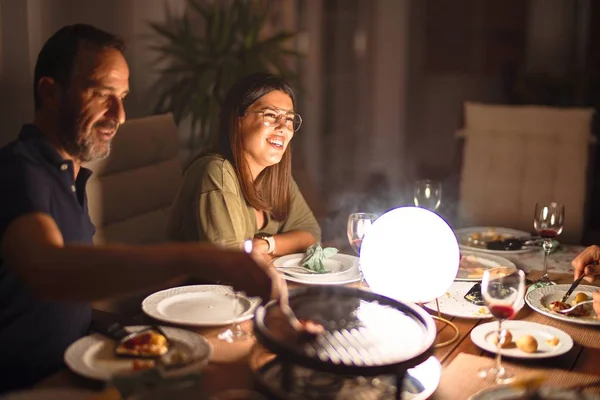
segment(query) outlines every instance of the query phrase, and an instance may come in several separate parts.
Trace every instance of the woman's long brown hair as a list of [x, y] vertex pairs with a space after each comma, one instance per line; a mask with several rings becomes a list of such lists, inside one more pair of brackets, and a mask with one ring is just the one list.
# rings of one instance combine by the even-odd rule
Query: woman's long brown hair
[[295, 100], [293, 92], [289, 85], [279, 77], [268, 73], [256, 73], [237, 81], [227, 94], [221, 110], [218, 137], [218, 152], [233, 164], [245, 199], [254, 209], [270, 212], [273, 218], [280, 221], [286, 218], [289, 211], [291, 175], [291, 148], [289, 144], [280, 162], [263, 170], [253, 182], [248, 163], [245, 158], [239, 120], [246, 112], [248, 108], [263, 96], [272, 91], [279, 90], [289, 95], [295, 108]]

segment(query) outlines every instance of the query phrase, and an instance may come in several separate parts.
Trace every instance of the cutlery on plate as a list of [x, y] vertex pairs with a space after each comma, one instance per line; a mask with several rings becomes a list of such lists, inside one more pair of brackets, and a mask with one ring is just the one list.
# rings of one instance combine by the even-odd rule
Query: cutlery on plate
[[587, 301], [583, 301], [569, 308], [562, 310], [557, 310], [556, 312], [564, 314], [567, 314], [571, 312], [578, 307], [586, 304], [590, 304], [594, 302], [594, 300], [585, 300]]
[[300, 272], [310, 274], [320, 274], [320, 273], [304, 267], [298, 266], [285, 266], [283, 267], [275, 267], [276, 270], [283, 272], [290, 272], [288, 271], [295, 272]]
[[565, 303], [569, 297], [573, 292], [578, 285], [579, 285], [582, 280], [586, 275], [584, 274], [582, 274], [578, 279], [574, 281], [570, 287], [560, 301], [563, 303]]

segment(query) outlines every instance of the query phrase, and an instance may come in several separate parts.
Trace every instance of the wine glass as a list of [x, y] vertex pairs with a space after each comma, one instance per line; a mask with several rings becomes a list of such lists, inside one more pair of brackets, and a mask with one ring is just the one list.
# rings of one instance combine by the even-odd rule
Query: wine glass
[[350, 244], [357, 255], [360, 255], [360, 250], [363, 238], [365, 234], [368, 230], [374, 221], [377, 219], [378, 215], [373, 213], [354, 213], [350, 214], [348, 218], [347, 231], [347, 236]]
[[415, 182], [413, 199], [415, 206], [422, 207], [435, 212], [439, 207], [441, 203], [442, 191], [442, 187], [440, 182], [432, 180], [420, 180]]
[[515, 314], [515, 305], [523, 299], [525, 291], [525, 273], [521, 270], [516, 270], [506, 267], [498, 267], [484, 271], [481, 286], [481, 292], [484, 300], [492, 315], [498, 320], [497, 339], [497, 355], [494, 367], [487, 369], [480, 369], [477, 374], [482, 378], [490, 379], [499, 384], [511, 382], [515, 375], [501, 365], [501, 349], [506, 337], [506, 330], [502, 331], [502, 322]]
[[[373, 213], [364, 213], [360, 212], [358, 213], [351, 213], [348, 218], [347, 229], [347, 236], [350, 244], [357, 255], [360, 255], [360, 250], [364, 236], [375, 220], [377, 219], [378, 215]], [[359, 262], [359, 271], [361, 276], [360, 287], [364, 286], [364, 277]]]
[[543, 249], [544, 253], [543, 270], [541, 277], [536, 282], [536, 286], [544, 286], [552, 284], [548, 276], [547, 269], [547, 258], [552, 247], [552, 240], [562, 232], [564, 221], [564, 205], [554, 202], [549, 203], [537, 203], [535, 207], [534, 218], [534, 227], [538, 233], [543, 239]]
[[[233, 301], [233, 315], [234, 319], [233, 328], [229, 328], [218, 334], [218, 339], [231, 343], [237, 342], [249, 339], [252, 335], [243, 329], [239, 322], [239, 317], [243, 314], [244, 310], [242, 304], [242, 300], [238, 292], [232, 287]], [[246, 239], [243, 244], [243, 250], [248, 254], [252, 253], [253, 248], [252, 239]], [[239, 312], [238, 309], [242, 309]]]

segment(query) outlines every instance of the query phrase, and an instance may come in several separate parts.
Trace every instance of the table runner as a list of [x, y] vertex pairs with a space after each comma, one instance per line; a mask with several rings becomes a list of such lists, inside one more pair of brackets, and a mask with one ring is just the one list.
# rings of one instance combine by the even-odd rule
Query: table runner
[[[493, 382], [482, 379], [477, 376], [477, 370], [482, 367], [492, 366], [495, 361], [490, 358], [461, 353], [443, 370], [440, 385], [433, 398], [437, 400], [449, 400], [466, 399], [470, 396], [484, 389], [496, 386]], [[503, 361], [503, 364], [521, 377], [525, 377], [532, 374], [543, 373], [546, 375], [546, 379], [545, 384], [558, 387], [573, 387], [586, 384], [596, 383], [600, 383], [600, 376], [589, 375], [557, 369], [529, 368], [507, 361]], [[586, 389], [585, 392], [600, 394], [600, 384]]]

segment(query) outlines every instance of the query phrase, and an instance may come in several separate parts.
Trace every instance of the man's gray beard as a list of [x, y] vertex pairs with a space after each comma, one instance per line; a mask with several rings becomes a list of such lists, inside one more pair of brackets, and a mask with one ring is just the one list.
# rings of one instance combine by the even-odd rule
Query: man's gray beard
[[77, 140], [80, 133], [79, 125], [77, 123], [69, 129], [63, 128], [63, 135], [60, 136], [61, 145], [68, 154], [81, 162], [87, 162], [99, 160], [107, 158], [110, 152], [111, 143], [109, 143], [105, 151], [101, 152], [94, 148], [93, 135], [88, 135], [85, 139]]

